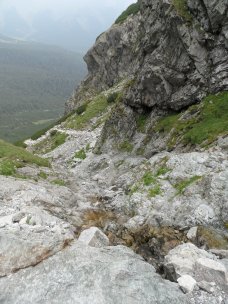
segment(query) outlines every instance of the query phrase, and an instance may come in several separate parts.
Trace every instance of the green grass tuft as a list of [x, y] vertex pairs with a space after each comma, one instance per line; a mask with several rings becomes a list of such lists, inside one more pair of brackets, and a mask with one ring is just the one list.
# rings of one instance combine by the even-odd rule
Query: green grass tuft
[[39, 177], [43, 179], [47, 179], [48, 175], [43, 171], [41, 171], [38, 175]]
[[150, 198], [154, 197], [162, 193], [160, 186], [161, 185], [156, 184], [158, 185], [156, 185], [152, 188], [149, 189], [148, 194]]
[[190, 178], [182, 181], [174, 185], [174, 186], [177, 191], [176, 195], [180, 195], [184, 193], [185, 189], [189, 186], [202, 178], [201, 176], [194, 176]]
[[178, 14], [186, 20], [187, 22], [191, 22], [192, 20], [192, 16], [189, 11], [188, 9], [187, 0], [173, 0], [172, 2]]
[[115, 24], [120, 24], [124, 22], [130, 15], [136, 15], [140, 10], [140, 6], [139, 2], [135, 3], [134, 3], [129, 6], [120, 16], [116, 19]]
[[191, 106], [186, 112], [177, 114], [173, 114], [160, 119], [155, 127], [155, 131], [167, 133], [171, 132], [170, 133], [170, 139], [167, 145], [172, 148], [175, 144], [179, 141], [185, 144], [195, 145], [199, 145], [204, 146], [210, 144], [217, 139], [218, 136], [221, 135], [228, 134], [228, 92], [222, 92], [216, 95], [210, 95], [203, 99], [201, 103], [196, 105]]
[[87, 105], [88, 104], [84, 104], [80, 106], [74, 111], [78, 114], [79, 115], [80, 115], [86, 111]]
[[81, 129], [85, 127], [89, 122], [93, 118], [97, 117], [105, 111], [108, 106], [107, 98], [103, 95], [100, 95], [97, 97], [89, 103], [87, 105], [86, 109], [84, 113], [80, 115], [72, 115], [66, 119], [65, 123], [67, 128], [76, 129]]
[[137, 130], [143, 133], [145, 133], [145, 129], [147, 121], [147, 120], [149, 116], [148, 114], [141, 114], [136, 118], [136, 122]]
[[52, 184], [60, 186], [65, 186], [66, 184], [64, 180], [60, 179], [56, 179], [52, 181]]
[[156, 183], [156, 179], [152, 173], [151, 171], [147, 171], [144, 175], [142, 179], [143, 180], [143, 184], [146, 186], [148, 186], [152, 184]]
[[82, 159], [82, 160], [86, 159], [86, 153], [84, 149], [80, 149], [82, 150], [77, 151], [74, 156], [75, 158]]
[[48, 167], [49, 163], [47, 159], [43, 159], [39, 157], [32, 154], [24, 149], [20, 147], [18, 147], [4, 141], [0, 140], [0, 174], [3, 175], [12, 176], [16, 175], [16, 169], [22, 167], [23, 167], [28, 164], [34, 164], [38, 166]]
[[128, 153], [132, 152], [133, 148], [133, 145], [127, 140], [126, 140], [118, 145], [118, 149], [123, 152], [130, 152]]
[[112, 93], [107, 97], [107, 101], [108, 103], [112, 103], [116, 102], [119, 95], [119, 93], [118, 92], [114, 92]]

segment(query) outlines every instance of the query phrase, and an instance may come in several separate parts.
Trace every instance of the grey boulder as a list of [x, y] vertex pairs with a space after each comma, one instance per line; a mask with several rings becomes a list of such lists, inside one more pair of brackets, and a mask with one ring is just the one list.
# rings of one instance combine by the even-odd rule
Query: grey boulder
[[185, 304], [190, 303], [186, 297], [179, 289], [177, 284], [162, 279], [151, 265], [143, 261], [142, 258], [126, 247], [121, 246], [100, 248], [87, 246], [80, 242], [75, 242], [73, 245], [60, 252], [39, 264], [34, 268], [30, 268], [20, 271], [15, 274], [0, 279], [0, 304], [29, 304], [33, 303], [52, 304], [56, 303], [73, 304], [150, 304]]

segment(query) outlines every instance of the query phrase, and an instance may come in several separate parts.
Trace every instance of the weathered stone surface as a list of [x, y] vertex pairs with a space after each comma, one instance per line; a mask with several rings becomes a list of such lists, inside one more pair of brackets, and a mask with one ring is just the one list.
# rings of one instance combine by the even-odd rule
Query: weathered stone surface
[[91, 227], [91, 228], [84, 230], [80, 235], [78, 239], [78, 241], [80, 241], [90, 246], [95, 247], [101, 247], [108, 246], [109, 244], [109, 240], [107, 236], [99, 229], [96, 227]]
[[197, 281], [201, 281], [204, 280], [210, 282], [215, 282], [216, 284], [227, 285], [227, 289], [228, 287], [228, 283], [227, 272], [225, 266], [221, 263], [217, 261], [206, 258], [198, 258], [194, 266], [195, 270], [194, 268], [195, 277]]
[[181, 276], [181, 277], [177, 279], [177, 281], [180, 287], [184, 293], [188, 293], [193, 291], [197, 284], [197, 283], [191, 276], [187, 275], [185, 275]]
[[35, 265], [41, 262], [45, 259], [66, 247], [74, 238], [74, 227], [65, 221], [67, 217], [70, 220], [67, 215], [66, 208], [75, 208], [77, 205], [74, 195], [70, 190], [64, 187], [57, 187], [50, 184], [40, 184], [26, 180], [18, 180], [11, 178], [0, 176], [0, 273], [0, 277], [7, 275], [20, 269]]
[[213, 261], [213, 255], [203, 250], [198, 248], [194, 245], [190, 243], [186, 243], [177, 247], [170, 251], [168, 255], [165, 258], [164, 266], [165, 268], [166, 276], [171, 279], [175, 281], [181, 276], [184, 275], [190, 275], [194, 277], [194, 267], [198, 259], [203, 258], [207, 258]]
[[181, 276], [185, 275], [189, 275], [193, 277], [198, 283], [203, 281], [208, 282], [213, 282], [222, 290], [227, 293], [228, 289], [227, 290], [228, 285], [227, 276], [227, 270], [224, 264], [220, 260], [216, 260], [216, 257], [209, 253], [205, 251], [198, 248], [191, 243], [181, 245], [170, 251], [168, 255], [165, 258], [164, 266], [167, 277], [175, 281]]
[[174, 5], [172, 1], [158, 0], [152, 2], [148, 0], [140, 0], [141, 13], [130, 17], [122, 24], [114, 25], [107, 31], [98, 37], [95, 44], [88, 52], [85, 57], [89, 72], [88, 76], [80, 88], [70, 100], [71, 108], [80, 100], [83, 87], [92, 89], [101, 90], [112, 86], [124, 77], [135, 78], [130, 87], [125, 102], [129, 105], [138, 108], [148, 107], [171, 108], [177, 110], [196, 102], [209, 92], [217, 92], [228, 88], [227, 60], [228, 56], [226, 45], [227, 41], [227, 2], [223, 0], [215, 1], [206, 1], [190, 0], [182, 4], [185, 14]]
[[215, 255], [217, 256], [221, 259], [228, 259], [228, 250], [211, 249], [210, 252]]
[[115, 247], [97, 248], [84, 245], [80, 242], [76, 242], [73, 246], [68, 248], [43, 262], [35, 267], [20, 271], [12, 276], [0, 279], [0, 302], [3, 304], [36, 303], [51, 304], [55, 303], [78, 304], [86, 304], [90, 303], [97, 304], [120, 304], [124, 303], [129, 304], [151, 304], [155, 303], [164, 304], [185, 304], [189, 303], [187, 299], [178, 288], [178, 285], [164, 280], [157, 274], [152, 266], [145, 262], [126, 247], [119, 246]]

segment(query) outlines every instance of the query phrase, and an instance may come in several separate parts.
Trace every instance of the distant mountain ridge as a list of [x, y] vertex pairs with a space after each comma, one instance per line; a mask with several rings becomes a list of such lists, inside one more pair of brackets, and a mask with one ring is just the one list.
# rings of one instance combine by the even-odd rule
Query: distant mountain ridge
[[85, 76], [86, 70], [81, 54], [74, 53], [57, 47], [20, 40], [13, 39], [4, 35], [0, 34], [0, 104], [1, 108], [0, 117], [0, 137], [6, 140], [13, 141], [29, 136], [34, 132], [41, 128], [45, 127], [60, 116], [63, 112], [64, 108], [64, 102], [72, 90], [80, 81]]

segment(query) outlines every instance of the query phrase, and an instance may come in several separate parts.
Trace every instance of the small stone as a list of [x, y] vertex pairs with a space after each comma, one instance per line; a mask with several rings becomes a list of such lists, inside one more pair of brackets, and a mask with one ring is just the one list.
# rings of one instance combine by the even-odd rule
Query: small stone
[[109, 240], [107, 236], [99, 229], [96, 227], [91, 227], [91, 228], [84, 230], [80, 235], [78, 239], [78, 241], [80, 241], [90, 246], [95, 247], [104, 247], [109, 245]]
[[20, 220], [19, 224], [22, 225], [27, 224], [27, 216], [26, 216]]
[[25, 213], [24, 212], [20, 212], [16, 214], [12, 217], [12, 222], [14, 223], [18, 223], [25, 217]]
[[202, 282], [198, 282], [198, 284], [199, 288], [211, 294], [214, 292], [214, 287], [212, 287], [216, 285], [214, 284], [216, 283], [212, 282], [200, 281]]
[[184, 293], [188, 293], [193, 292], [194, 288], [196, 287], [197, 283], [194, 278], [189, 275], [184, 275], [177, 279], [177, 280], [180, 287]]
[[194, 241], [196, 239], [198, 227], [194, 227], [190, 228], [187, 234], [187, 238], [190, 240]]
[[228, 259], [228, 250], [211, 249], [210, 252], [215, 255], [217, 256], [221, 259]]
[[7, 225], [5, 223], [0, 223], [0, 228], [3, 228]]

